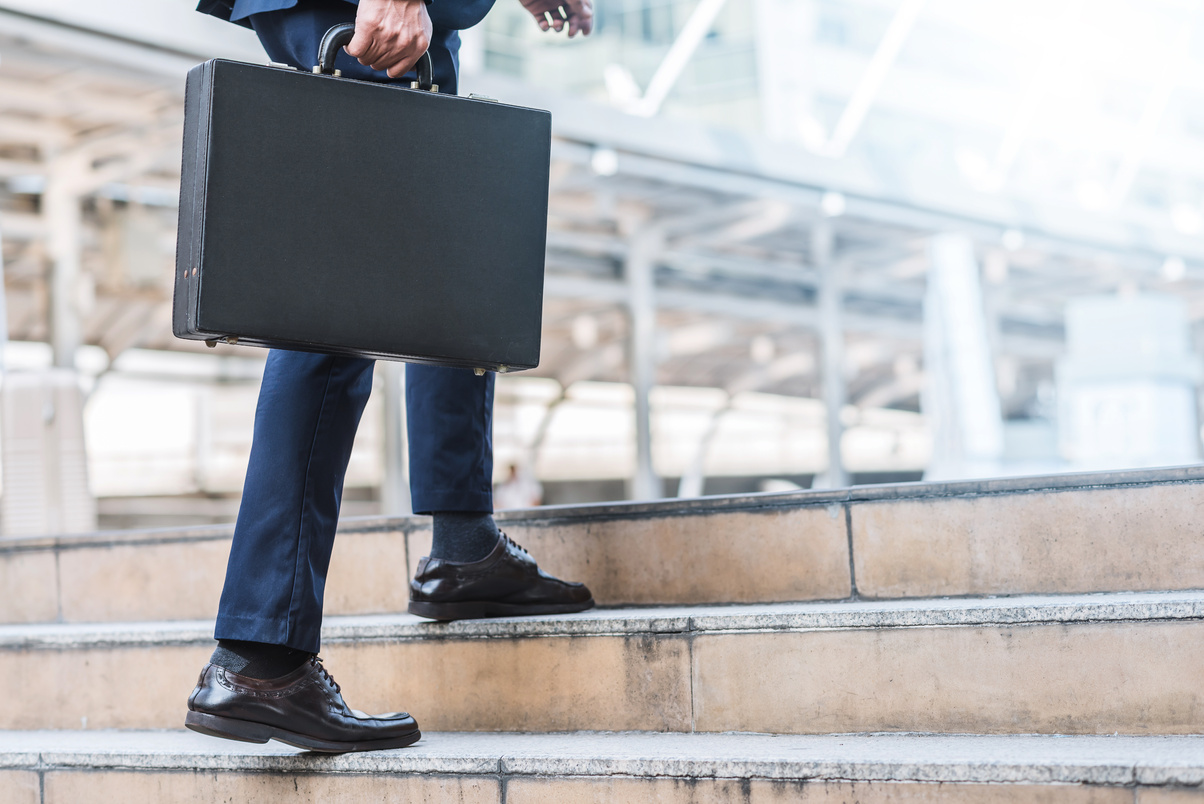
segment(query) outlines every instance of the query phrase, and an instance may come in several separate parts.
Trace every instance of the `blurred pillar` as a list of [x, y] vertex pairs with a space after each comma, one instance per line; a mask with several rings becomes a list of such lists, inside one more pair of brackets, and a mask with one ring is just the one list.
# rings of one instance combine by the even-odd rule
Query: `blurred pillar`
[[78, 293], [81, 264], [82, 222], [79, 188], [89, 166], [83, 156], [72, 154], [53, 159], [41, 203], [52, 267], [49, 298], [50, 334], [54, 367], [51, 371], [10, 374], [5, 377], [0, 424], [4, 471], [3, 522], [6, 534], [80, 533], [96, 529], [96, 503], [89, 489], [83, 418], [84, 398], [79, 385], [74, 359], [82, 340]]
[[194, 417], [194, 435], [195, 443], [193, 476], [197, 492], [208, 493], [211, 482], [211, 471], [213, 447], [213, 425], [214, 409], [213, 400], [214, 388], [209, 384], [196, 389], [194, 393], [195, 406]]
[[526, 468], [530, 471], [532, 476], [537, 476], [537, 468], [541, 451], [546, 440], [549, 429], [558, 408], [568, 400], [569, 383], [562, 385], [559, 394], [548, 404], [543, 413], [534, 435], [529, 444], [527, 449]]
[[387, 516], [404, 516], [413, 513], [408, 478], [408, 452], [406, 438], [404, 364], [393, 361], [380, 361], [384, 382], [384, 469], [381, 492], [381, 514]]
[[624, 270], [628, 290], [629, 328], [628, 342], [630, 375], [633, 388], [636, 438], [636, 469], [630, 485], [630, 497], [635, 500], [661, 498], [660, 479], [656, 476], [652, 462], [650, 408], [650, 393], [655, 384], [656, 366], [655, 342], [656, 334], [655, 262], [663, 247], [663, 235], [655, 228], [637, 234], [630, 239]]
[[52, 171], [42, 198], [43, 215], [48, 231], [49, 250], [52, 261], [52, 272], [50, 294], [50, 311], [51, 341], [54, 367], [74, 369], [75, 354], [82, 341], [82, 329], [77, 305], [81, 257], [82, 218], [80, 200], [73, 188], [67, 165]]
[[0, 501], [0, 510], [5, 534], [9, 536], [78, 533], [94, 530], [96, 525], [96, 503], [89, 490], [82, 415], [84, 400], [74, 370], [53, 369], [48, 371], [10, 373], [6, 376], [0, 402], [0, 449], [4, 470], [4, 493]]
[[459, 75], [461, 79], [461, 92], [467, 92], [463, 87], [463, 78], [476, 76], [485, 70], [486, 50], [486, 43], [487, 35], [483, 25], [459, 31], [460, 44], [459, 55]]
[[1058, 438], [1061, 454], [1079, 471], [1180, 465], [1200, 462], [1197, 387], [1200, 381], [1200, 359], [1193, 347], [1193, 325], [1188, 300], [1171, 295], [1147, 291], [1139, 294], [1082, 296], [1068, 300], [1065, 310], [1066, 352], [1056, 365]]
[[800, 0], [755, 0], [753, 6], [756, 37], [757, 83], [760, 92], [762, 117], [765, 133], [774, 140], [799, 141], [811, 150], [818, 150], [825, 144], [826, 132], [816, 116], [814, 106], [816, 66], [815, 47], [801, 47], [799, 43], [815, 41], [819, 12], [817, 3]]
[[[3, 405], [4, 381], [4, 376], [6, 368], [5, 355], [8, 339], [7, 311], [3, 249], [2, 231], [0, 231], [0, 405]], [[3, 455], [2, 432], [3, 424], [0, 420], [0, 482], [3, 478]], [[4, 499], [0, 494], [0, 529], [3, 529], [3, 511]]]
[[8, 340], [7, 307], [6, 297], [2, 231], [0, 231], [0, 378], [2, 378], [5, 368], [5, 353]]
[[677, 496], [681, 498], [702, 496], [705, 484], [705, 470], [706, 460], [709, 449], [715, 438], [724, 417], [732, 408], [733, 397], [729, 395], [723, 406], [713, 412], [705, 430], [700, 439], [694, 455], [679, 481]]
[[939, 480], [990, 476], [999, 472], [1003, 454], [1003, 431], [1001, 405], [992, 366], [990, 343], [981, 283], [972, 240], [963, 234], [934, 235], [929, 244], [930, 265], [924, 307], [924, 358], [925, 380], [921, 407], [933, 436], [933, 454], [924, 479]]
[[813, 264], [820, 278], [818, 303], [820, 315], [820, 333], [822, 344], [822, 376], [827, 425], [828, 468], [822, 480], [817, 479], [816, 487], [836, 488], [848, 486], [848, 477], [843, 464], [841, 445], [844, 428], [841, 416], [847, 397], [844, 374], [843, 290], [840, 263], [832, 259], [834, 238], [830, 219], [820, 218], [814, 225], [811, 235], [811, 255]]

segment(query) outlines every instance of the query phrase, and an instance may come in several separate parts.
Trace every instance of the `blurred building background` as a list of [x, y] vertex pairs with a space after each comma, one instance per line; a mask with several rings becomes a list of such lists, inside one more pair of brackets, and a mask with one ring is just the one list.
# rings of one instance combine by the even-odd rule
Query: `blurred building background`
[[[461, 90], [552, 110], [554, 134], [542, 367], [499, 379], [495, 417], [496, 480], [515, 474], [557, 503], [1194, 463], [1200, 458], [1200, 348], [1204, 326], [1204, 76], [1198, 0], [1017, 0], [598, 0], [596, 34], [572, 41], [540, 32], [515, 0], [501, 0], [482, 26], [464, 34]], [[186, 0], [0, 0], [0, 219], [4, 281], [1, 530], [14, 534], [231, 520], [236, 512], [264, 353], [253, 349], [173, 340], [170, 318], [183, 85], [186, 69], [209, 57], [265, 61], [252, 34], [194, 13]], [[403, 513], [406, 503], [398, 368], [380, 363], [348, 475], [345, 514]]]

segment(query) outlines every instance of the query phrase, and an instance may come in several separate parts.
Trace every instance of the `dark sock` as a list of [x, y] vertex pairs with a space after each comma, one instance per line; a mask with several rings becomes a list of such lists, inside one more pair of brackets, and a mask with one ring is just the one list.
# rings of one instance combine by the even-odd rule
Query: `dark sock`
[[494, 549], [500, 537], [498, 529], [491, 515], [486, 513], [436, 512], [433, 517], [433, 539], [430, 557], [460, 563], [468, 563], [482, 560]]
[[288, 674], [306, 662], [312, 654], [282, 646], [256, 642], [232, 640], [219, 640], [218, 645], [210, 660], [211, 663], [237, 674], [256, 679], [272, 679]]

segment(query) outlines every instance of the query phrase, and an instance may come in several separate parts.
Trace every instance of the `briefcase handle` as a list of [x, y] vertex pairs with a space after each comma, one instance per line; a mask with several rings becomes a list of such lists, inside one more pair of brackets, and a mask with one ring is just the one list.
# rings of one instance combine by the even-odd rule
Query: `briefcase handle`
[[[335, 74], [334, 63], [339, 50], [350, 42], [354, 36], [355, 26], [353, 22], [346, 22], [331, 27], [323, 36], [319, 46], [318, 63], [314, 68], [314, 72], [330, 75]], [[429, 51], [423, 53], [416, 65], [418, 80], [411, 83], [411, 88], [435, 92], [439, 89], [433, 82], [433, 68]]]

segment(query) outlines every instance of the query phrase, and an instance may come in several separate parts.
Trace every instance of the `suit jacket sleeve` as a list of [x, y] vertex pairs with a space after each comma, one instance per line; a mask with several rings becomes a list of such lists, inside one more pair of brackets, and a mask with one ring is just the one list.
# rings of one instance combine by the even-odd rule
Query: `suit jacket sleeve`
[[[227, 21], [231, 21], [234, 0], [200, 0], [196, 11], [214, 16]], [[237, 20], [236, 23], [248, 28], [252, 27], [247, 19]]]

